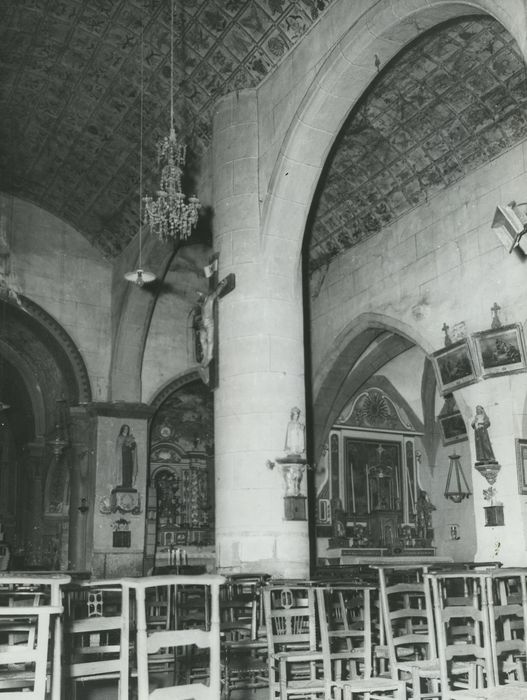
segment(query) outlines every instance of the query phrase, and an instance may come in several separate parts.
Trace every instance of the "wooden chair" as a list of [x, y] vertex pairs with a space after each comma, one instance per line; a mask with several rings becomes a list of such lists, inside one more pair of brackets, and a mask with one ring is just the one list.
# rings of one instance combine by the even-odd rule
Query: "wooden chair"
[[527, 569], [501, 569], [486, 573], [487, 591], [489, 610], [492, 657], [494, 668], [494, 679], [497, 684], [513, 681], [525, 681], [525, 665], [527, 658], [527, 636], [526, 632], [527, 612]]
[[[527, 684], [516, 683], [500, 688], [495, 675], [488, 593], [488, 572], [461, 572], [438, 572], [427, 575], [432, 587], [441, 676], [441, 689], [444, 700], [488, 700], [501, 697], [508, 693], [510, 697], [527, 697]], [[451, 595], [452, 584], [457, 584], [462, 595]], [[455, 664], [459, 668], [464, 667], [464, 673], [455, 672]]]
[[[386, 567], [378, 566], [380, 604], [391, 677], [395, 679], [401, 678], [406, 681], [413, 698], [417, 700], [423, 697], [439, 697], [440, 668], [437, 653], [433, 611], [430, 589], [424, 578], [426, 567]], [[426, 691], [421, 688], [424, 682], [427, 686]]]
[[107, 580], [84, 583], [66, 588], [65, 593], [66, 612], [64, 624], [65, 652], [64, 675], [68, 681], [70, 697], [75, 698], [78, 684], [111, 679], [116, 679], [118, 686], [117, 696], [119, 700], [128, 700], [129, 694], [131, 669], [130, 664], [130, 607], [129, 590], [117, 580]]
[[228, 578], [221, 588], [220, 606], [222, 650], [222, 685], [223, 697], [227, 700], [234, 690], [263, 688], [268, 686], [267, 642], [262, 617], [263, 606], [261, 587], [267, 576], [256, 574], [254, 575], [236, 575]]
[[[0, 571], [0, 606], [49, 606], [56, 608], [62, 608], [62, 593], [63, 587], [70, 583], [71, 579], [69, 575], [61, 573], [15, 572], [8, 572]], [[53, 646], [51, 678], [51, 700], [61, 700], [61, 684], [62, 676], [61, 672], [62, 656], [62, 615], [53, 615], [53, 628], [52, 632]]]
[[[219, 594], [220, 586], [224, 581], [224, 577], [211, 575], [191, 576], [166, 575], [134, 579], [128, 578], [122, 580], [123, 585], [131, 590], [135, 599], [136, 619], [136, 644], [138, 697], [142, 700], [149, 698], [157, 700], [218, 700], [221, 691], [220, 672], [220, 637]], [[161, 629], [149, 629], [147, 622], [147, 602], [150, 590], [157, 587], [168, 587], [171, 595], [176, 601], [179, 587], [203, 587], [204, 591], [203, 598], [210, 601], [210, 614], [207, 629], [194, 628], [184, 629], [178, 627], [176, 614], [168, 622], [168, 627]], [[151, 660], [162, 649], [170, 650], [175, 654], [178, 649], [193, 646], [207, 650], [209, 659], [207, 678], [194, 683], [178, 684], [172, 679], [165, 674], [162, 678], [152, 673]], [[157, 683], [158, 688], [152, 687]]]
[[[53, 644], [53, 622], [63, 611], [59, 606], [16, 606], [0, 607], [0, 696], [10, 699], [18, 698], [30, 700], [45, 700], [48, 682], [51, 678], [51, 667], [48, 657]], [[16, 643], [11, 643], [12, 635], [16, 635]]]
[[263, 588], [268, 646], [270, 700], [300, 697], [314, 697], [330, 698], [331, 688], [331, 667], [329, 655], [329, 645], [322, 651], [317, 632], [318, 623], [315, 588], [306, 583], [292, 582], [278, 585], [270, 584]]
[[383, 677], [373, 677], [372, 647], [371, 586], [348, 586], [340, 585], [317, 588], [316, 592], [319, 612], [321, 647], [324, 656], [329, 656], [331, 673], [331, 698], [341, 698], [350, 700], [355, 694], [377, 700], [392, 698], [396, 700], [405, 700], [405, 683], [401, 680]]
[[326, 624], [332, 668], [332, 675], [334, 679], [372, 677], [372, 648], [371, 591], [369, 587], [363, 587], [328, 584], [318, 595], [324, 599], [319, 601], [319, 609], [326, 620]]

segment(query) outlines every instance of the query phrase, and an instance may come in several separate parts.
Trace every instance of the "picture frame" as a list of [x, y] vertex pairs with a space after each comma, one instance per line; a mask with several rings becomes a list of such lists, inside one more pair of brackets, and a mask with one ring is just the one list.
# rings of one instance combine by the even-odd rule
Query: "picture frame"
[[518, 486], [518, 492], [522, 495], [527, 495], [527, 439], [516, 439], [516, 454], [517, 464]]
[[438, 351], [434, 352], [431, 356], [435, 371], [439, 389], [442, 394], [449, 393], [458, 388], [474, 383], [478, 379], [477, 372], [477, 367], [468, 337], [455, 343], [453, 343]]
[[441, 430], [442, 440], [444, 445], [452, 444], [458, 442], [468, 439], [466, 424], [460, 412], [456, 412], [449, 415], [439, 416], [438, 421]]
[[525, 370], [527, 366], [526, 359], [525, 346], [521, 324], [510, 324], [501, 327], [473, 334], [473, 340], [481, 372], [484, 378], [501, 374]]

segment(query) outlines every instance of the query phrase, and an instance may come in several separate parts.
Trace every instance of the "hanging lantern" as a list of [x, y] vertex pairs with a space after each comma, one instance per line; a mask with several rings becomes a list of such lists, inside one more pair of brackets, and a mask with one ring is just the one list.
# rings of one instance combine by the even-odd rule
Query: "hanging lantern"
[[446, 485], [444, 494], [445, 498], [452, 500], [455, 503], [461, 503], [465, 498], [470, 498], [471, 492], [460, 463], [460, 457], [455, 453], [449, 456], [450, 462]]

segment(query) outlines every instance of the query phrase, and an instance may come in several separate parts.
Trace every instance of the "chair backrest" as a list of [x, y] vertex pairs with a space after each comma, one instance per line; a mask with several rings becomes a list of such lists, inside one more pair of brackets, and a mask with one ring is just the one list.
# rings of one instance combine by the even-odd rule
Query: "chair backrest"
[[[52, 631], [51, 620], [62, 613], [60, 606], [0, 606], [0, 695], [11, 698], [19, 697], [28, 700], [45, 700], [48, 674], [48, 656], [51, 648], [50, 635]], [[12, 635], [16, 635], [16, 644], [11, 642]], [[10, 691], [4, 696], [6, 690]]]
[[[330, 683], [331, 671], [325, 621], [323, 630], [318, 617], [316, 588], [306, 583], [293, 581], [280, 583], [270, 583], [263, 588], [263, 592], [268, 651], [269, 681], [269, 698], [283, 697], [279, 688], [287, 686], [289, 680], [302, 677], [308, 682], [315, 683], [316, 671], [316, 664], [323, 667], [323, 677]], [[323, 653], [321, 635], [326, 634]], [[307, 659], [316, 657], [317, 661], [313, 663]], [[306, 696], [310, 696], [306, 686]], [[291, 662], [285, 662], [286, 656]]]
[[65, 654], [64, 672], [66, 677], [72, 680], [95, 680], [102, 677], [115, 677], [119, 679], [119, 687], [118, 696], [120, 700], [125, 700], [129, 697], [130, 653], [130, 608], [129, 589], [116, 580], [93, 581], [70, 586], [65, 589], [65, 601], [66, 613], [64, 622]]
[[0, 572], [0, 605], [30, 605], [34, 604], [43, 605], [61, 605], [62, 596], [61, 589], [72, 580], [68, 574], [54, 573], [42, 575], [38, 574], [9, 572]]
[[[135, 599], [136, 617], [136, 643], [138, 696], [143, 700], [148, 698], [178, 700], [193, 698], [197, 700], [217, 700], [220, 696], [220, 629], [219, 598], [220, 586], [225, 580], [223, 576], [207, 575], [190, 576], [182, 575], [167, 575], [134, 579], [128, 578], [122, 580], [124, 586], [131, 590]], [[150, 691], [149, 686], [150, 673], [149, 662], [161, 649], [172, 649], [175, 653], [180, 647], [195, 646], [208, 651], [209, 664], [208, 685], [200, 682], [189, 685], [172, 685]], [[208, 619], [203, 627], [182, 628], [183, 621], [174, 613], [163, 628], [156, 629], [148, 627], [147, 613], [148, 599], [157, 597], [151, 594], [155, 588], [166, 589], [171, 600], [186, 598], [185, 591], [192, 591], [192, 597], [202, 589], [201, 599], [208, 601]]]
[[[329, 586], [317, 589], [322, 648], [328, 645], [330, 659], [337, 659], [348, 667], [347, 674], [349, 678], [370, 678], [372, 674], [372, 646], [371, 591], [369, 586], [347, 586], [343, 585]], [[322, 624], [325, 618], [326, 624]]]
[[378, 566], [381, 613], [392, 674], [399, 661], [412, 659], [436, 659], [436, 638], [432, 602], [430, 588], [424, 577], [426, 567], [386, 567]]
[[490, 629], [495, 682], [499, 683], [508, 680], [525, 680], [523, 663], [527, 657], [527, 636], [526, 632], [527, 614], [527, 569], [509, 569], [505, 568], [487, 572], [486, 578], [489, 609]]
[[318, 639], [317, 634], [315, 588], [299, 584], [269, 585], [264, 588], [264, 604], [269, 654], [294, 650], [306, 650], [313, 651], [317, 649]]
[[[453, 676], [452, 670], [457, 662], [470, 666], [474, 669], [469, 678], [469, 684], [492, 687], [495, 685], [491, 643], [486, 577], [484, 572], [471, 572], [466, 570], [457, 572], [437, 572], [425, 575], [431, 584], [438, 644], [438, 653], [442, 688], [450, 688]], [[464, 595], [457, 595], [461, 590]]]

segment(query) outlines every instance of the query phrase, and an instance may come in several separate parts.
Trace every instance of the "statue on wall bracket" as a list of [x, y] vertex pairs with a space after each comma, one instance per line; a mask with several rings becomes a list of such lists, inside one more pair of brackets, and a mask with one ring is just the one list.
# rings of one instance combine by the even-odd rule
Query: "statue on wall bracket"
[[491, 423], [483, 407], [484, 406], [478, 405], [475, 410], [475, 415], [471, 423], [474, 433], [476, 457], [475, 467], [490, 484], [494, 484], [501, 467], [495, 457], [488, 432], [488, 429]]
[[[290, 419], [287, 426], [284, 448], [284, 456], [276, 457], [276, 463], [281, 465], [283, 478], [285, 483], [285, 491], [284, 498], [288, 499], [293, 498], [305, 498], [301, 493], [301, 484], [305, 470], [307, 466], [305, 436], [305, 424], [300, 420], [301, 410], [295, 406], [290, 410]], [[266, 465], [271, 469], [275, 467], [275, 463], [268, 460]], [[303, 518], [290, 518], [293, 519], [305, 519]]]

